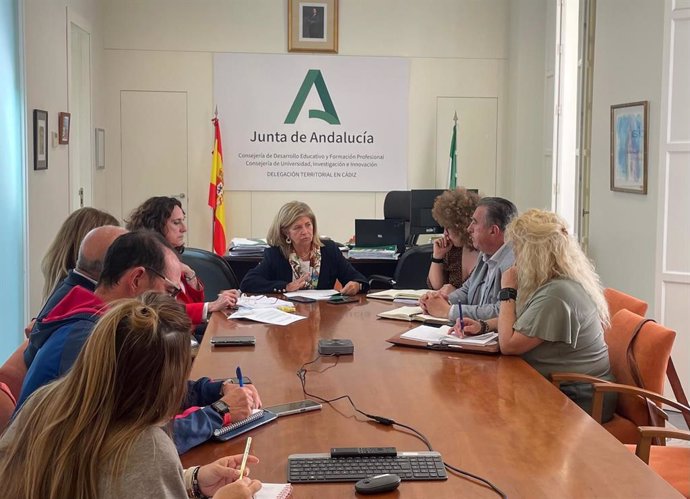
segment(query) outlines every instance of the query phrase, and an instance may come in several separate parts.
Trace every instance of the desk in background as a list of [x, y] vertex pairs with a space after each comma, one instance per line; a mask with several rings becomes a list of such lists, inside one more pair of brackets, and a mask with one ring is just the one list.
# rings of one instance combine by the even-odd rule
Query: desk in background
[[[351, 338], [355, 345], [354, 356], [322, 359], [308, 366], [306, 385], [309, 392], [328, 398], [349, 394], [360, 410], [395, 419], [424, 433], [446, 462], [491, 480], [511, 498], [653, 497], [660, 498], [680, 497], [678, 493], [550, 383], [518, 357], [476, 355], [391, 346], [384, 340], [417, 324], [377, 319], [375, 314], [398, 306], [361, 297], [356, 304], [334, 305], [323, 302], [297, 305], [297, 313], [308, 318], [283, 327], [227, 319], [218, 313], [213, 315], [192, 370], [192, 379], [204, 376], [219, 378], [232, 376], [237, 365], [256, 383], [265, 406], [303, 399], [302, 390], [296, 374], [299, 366], [316, 358], [318, 338]], [[254, 438], [252, 451], [262, 462], [252, 466], [252, 476], [267, 482], [285, 482], [288, 454], [328, 452], [331, 447], [394, 446], [403, 451], [425, 450], [425, 445], [411, 434], [369, 422], [355, 412], [346, 400], [341, 400], [319, 411], [285, 417], [247, 433]], [[499, 497], [489, 489], [450, 472], [447, 482], [403, 482], [397, 492], [377, 496], [414, 498]], [[223, 443], [209, 442], [181, 456], [184, 466], [208, 463], [225, 455], [242, 453], [246, 439], [242, 437]], [[354, 483], [295, 484], [294, 498], [332, 498], [355, 497]], [[255, 335], [256, 346], [212, 350], [209, 341], [214, 335]]]
[[[370, 275], [377, 274], [392, 277], [394, 273], [398, 260], [366, 259], [347, 259], [353, 266], [368, 279]], [[253, 268], [260, 262], [262, 257], [256, 256], [257, 257], [235, 256], [227, 255], [223, 257], [232, 268], [239, 282], [241, 282], [247, 272]]]

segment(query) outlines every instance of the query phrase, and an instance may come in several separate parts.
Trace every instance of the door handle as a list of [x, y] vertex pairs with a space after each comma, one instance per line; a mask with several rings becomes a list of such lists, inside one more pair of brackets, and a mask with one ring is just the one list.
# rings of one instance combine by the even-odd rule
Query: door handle
[[180, 194], [175, 194], [170, 197], [172, 197], [181, 199], [185, 199], [186, 196], [185, 193], [178, 193]]

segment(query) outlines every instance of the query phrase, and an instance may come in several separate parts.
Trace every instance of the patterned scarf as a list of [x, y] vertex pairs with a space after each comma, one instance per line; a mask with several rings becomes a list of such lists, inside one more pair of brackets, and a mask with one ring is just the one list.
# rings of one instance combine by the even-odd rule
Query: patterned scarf
[[[310, 257], [310, 263], [309, 265], [311, 274], [307, 282], [305, 289], [316, 289], [320, 272], [321, 260], [321, 253], [320, 248], [313, 248]], [[301, 260], [295, 252], [292, 252], [289, 257], [288, 261], [292, 269], [293, 280], [300, 278], [303, 274], [301, 266]]]

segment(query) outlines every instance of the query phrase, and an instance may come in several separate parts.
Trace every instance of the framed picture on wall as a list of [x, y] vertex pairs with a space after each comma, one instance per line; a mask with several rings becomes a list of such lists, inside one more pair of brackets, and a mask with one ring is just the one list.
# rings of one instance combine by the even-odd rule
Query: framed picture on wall
[[641, 101], [632, 103], [615, 105], [611, 106], [610, 189], [614, 191], [643, 194], [647, 194], [648, 154], [648, 101]]
[[36, 109], [33, 110], [33, 138], [34, 170], [46, 170], [48, 167], [48, 115], [47, 111]]
[[69, 144], [70, 124], [71, 114], [66, 112], [60, 112], [58, 119], [58, 140], [59, 144]]
[[338, 53], [338, 0], [305, 1], [297, 0], [288, 0], [288, 52], [315, 52]]

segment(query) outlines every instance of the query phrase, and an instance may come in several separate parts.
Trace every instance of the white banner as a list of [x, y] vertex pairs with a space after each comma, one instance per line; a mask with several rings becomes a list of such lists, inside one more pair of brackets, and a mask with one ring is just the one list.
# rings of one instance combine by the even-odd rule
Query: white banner
[[221, 123], [226, 190], [263, 191], [383, 191], [407, 189], [407, 152], [409, 63], [403, 59], [330, 56], [236, 54], [223, 53], [214, 55], [214, 96]]

